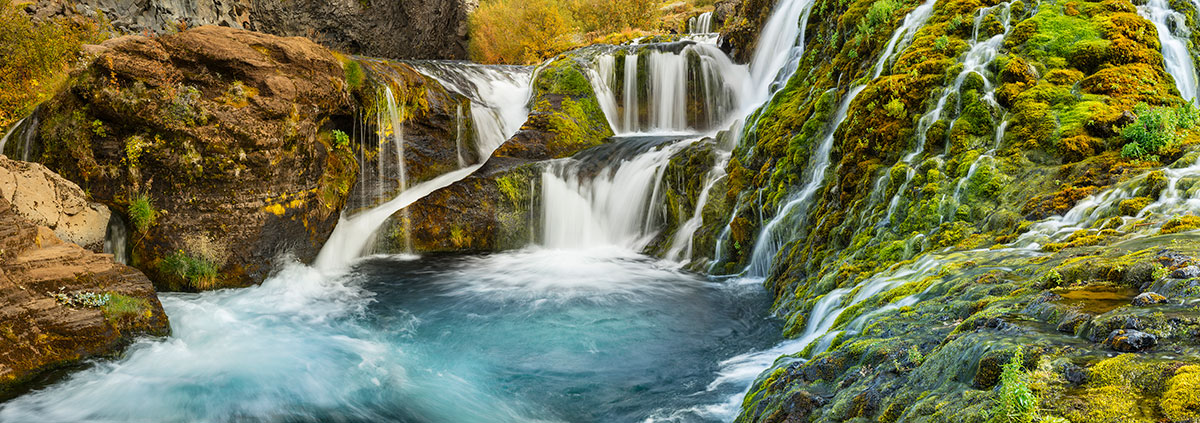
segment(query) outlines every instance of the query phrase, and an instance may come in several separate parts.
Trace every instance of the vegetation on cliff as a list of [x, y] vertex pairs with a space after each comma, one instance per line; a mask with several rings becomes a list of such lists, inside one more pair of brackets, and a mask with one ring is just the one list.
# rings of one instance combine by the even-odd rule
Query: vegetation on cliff
[[88, 17], [80, 16], [35, 22], [22, 10], [23, 6], [10, 0], [0, 0], [0, 130], [11, 127], [14, 122], [28, 115], [35, 105], [47, 99], [62, 88], [66, 80], [67, 72], [84, 53], [81, 48], [82, 44], [97, 43], [108, 37], [108, 24], [103, 17]]

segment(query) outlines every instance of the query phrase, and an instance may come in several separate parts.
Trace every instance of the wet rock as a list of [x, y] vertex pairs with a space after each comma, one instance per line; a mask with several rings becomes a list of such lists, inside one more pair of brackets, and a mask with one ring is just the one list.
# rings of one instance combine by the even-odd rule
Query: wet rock
[[1157, 343], [1157, 337], [1153, 335], [1136, 330], [1128, 329], [1120, 329], [1112, 332], [1104, 343], [1117, 351], [1124, 352], [1139, 352], [1147, 350], [1154, 347]]
[[1086, 323], [1091, 319], [1091, 315], [1083, 313], [1070, 313], [1068, 316], [1061, 320], [1056, 329], [1061, 332], [1072, 334], [1076, 333], [1077, 329], [1082, 325]]
[[1142, 306], [1146, 306], [1159, 304], [1163, 304], [1168, 302], [1167, 298], [1155, 292], [1147, 292], [1140, 294], [1132, 300], [1132, 305], [1141, 307]]
[[976, 373], [972, 381], [972, 387], [979, 389], [990, 389], [998, 383], [1001, 371], [1004, 364], [1011, 360], [1013, 353], [1012, 351], [989, 351], [982, 356], [979, 360]]
[[[0, 195], [0, 332], [0, 393], [44, 371], [95, 356], [115, 353], [139, 335], [165, 335], [169, 330], [167, 318], [149, 280], [135, 269], [115, 263], [109, 255], [96, 254], [74, 244], [63, 242], [47, 227], [37, 225], [15, 212], [8, 201]], [[130, 312], [81, 303], [69, 306], [66, 302], [86, 294], [122, 296], [125, 304], [133, 304], [138, 310]]]
[[94, 252], [101, 252], [111, 214], [110, 210], [102, 204], [88, 201], [87, 195], [75, 184], [52, 172], [41, 164], [9, 160], [4, 156], [0, 156], [0, 195], [10, 203], [14, 212], [37, 225], [50, 227], [61, 240], [82, 246]]
[[1187, 265], [1193, 262], [1194, 259], [1190, 256], [1175, 251], [1167, 250], [1160, 250], [1157, 254], [1157, 259], [1158, 263], [1169, 268], [1174, 268]]
[[1188, 279], [1200, 277], [1200, 266], [1193, 265], [1180, 268], [1175, 270], [1170, 273], [1169, 277], [1177, 279]]
[[1087, 381], [1088, 377], [1087, 370], [1079, 366], [1069, 362], [1064, 361], [1055, 366], [1056, 371], [1067, 381], [1073, 385], [1078, 386]]
[[134, 264], [164, 289], [198, 290], [251, 284], [265, 279], [278, 257], [289, 255], [311, 261], [331, 231], [357, 173], [355, 155], [348, 143], [335, 143], [333, 129], [352, 134], [354, 110], [342, 62], [325, 48], [302, 38], [285, 38], [222, 27], [205, 27], [159, 37], [126, 36], [104, 42], [103, 51], [90, 65], [77, 72], [68, 87], [40, 108], [35, 158], [128, 219], [135, 208], [141, 212], [135, 222]]

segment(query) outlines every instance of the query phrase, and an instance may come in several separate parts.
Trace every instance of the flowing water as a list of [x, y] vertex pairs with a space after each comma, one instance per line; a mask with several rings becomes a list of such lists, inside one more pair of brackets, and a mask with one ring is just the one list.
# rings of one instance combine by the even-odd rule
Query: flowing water
[[1187, 26], [1185, 17], [1172, 9], [1168, 1], [1164, 0], [1150, 0], [1144, 6], [1139, 6], [1138, 10], [1141, 15], [1153, 23], [1157, 31], [1166, 70], [1173, 78], [1182, 98], [1189, 101], [1196, 101], [1198, 78], [1193, 58], [1188, 48], [1190, 37], [1190, 31]]

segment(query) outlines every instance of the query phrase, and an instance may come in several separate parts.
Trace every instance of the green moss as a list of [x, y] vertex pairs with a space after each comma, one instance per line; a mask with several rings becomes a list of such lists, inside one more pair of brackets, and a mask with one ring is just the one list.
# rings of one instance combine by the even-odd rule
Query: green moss
[[361, 66], [356, 60], [345, 60], [343, 63], [344, 78], [348, 88], [352, 91], [355, 91], [359, 89], [363, 86], [365, 80], [365, 76]]
[[1188, 215], [1176, 216], [1164, 223], [1160, 231], [1161, 234], [1172, 234], [1194, 230], [1200, 227], [1200, 216]]

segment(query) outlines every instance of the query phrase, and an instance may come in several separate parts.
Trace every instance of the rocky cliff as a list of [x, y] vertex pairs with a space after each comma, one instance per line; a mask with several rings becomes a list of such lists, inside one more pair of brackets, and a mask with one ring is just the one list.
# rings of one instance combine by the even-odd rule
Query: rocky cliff
[[467, 50], [467, 15], [477, 4], [471, 0], [407, 1], [305, 0], [237, 0], [214, 2], [127, 0], [87, 0], [81, 1], [39, 0], [27, 6], [27, 10], [36, 18], [102, 13], [122, 32], [132, 34], [177, 32], [189, 28], [210, 25], [216, 25], [286, 36], [304, 36], [341, 51], [379, 57], [433, 59], [465, 59]]
[[111, 213], [105, 205], [88, 201], [86, 194], [75, 184], [50, 171], [40, 164], [10, 160], [0, 155], [0, 195], [12, 205], [14, 212], [35, 225], [48, 227], [63, 241], [79, 245], [94, 252], [102, 252]]

